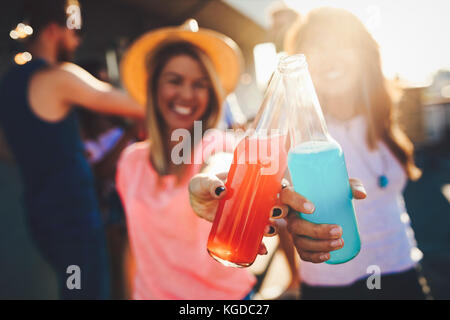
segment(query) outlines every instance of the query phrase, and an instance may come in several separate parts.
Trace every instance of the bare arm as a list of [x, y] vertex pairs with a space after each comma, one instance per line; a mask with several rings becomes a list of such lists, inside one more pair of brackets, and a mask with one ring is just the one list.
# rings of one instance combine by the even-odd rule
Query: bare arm
[[139, 118], [143, 118], [145, 114], [145, 108], [140, 105], [123, 91], [119, 90], [108, 84], [97, 79], [83, 69], [73, 64], [65, 64], [60, 67], [52, 69], [47, 75], [47, 79], [50, 83], [50, 87], [54, 88], [54, 92], [57, 97], [59, 103], [66, 106], [77, 105], [96, 112]]

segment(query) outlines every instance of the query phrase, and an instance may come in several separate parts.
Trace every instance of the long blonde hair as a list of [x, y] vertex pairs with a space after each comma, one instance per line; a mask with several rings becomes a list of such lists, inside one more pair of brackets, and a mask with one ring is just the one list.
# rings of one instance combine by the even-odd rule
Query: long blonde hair
[[285, 40], [285, 49], [289, 54], [302, 52], [308, 34], [313, 36], [318, 32], [326, 32], [332, 35], [342, 43], [351, 45], [357, 52], [362, 62], [363, 70], [359, 84], [357, 101], [359, 106], [365, 106], [360, 110], [368, 123], [367, 144], [371, 150], [377, 149], [377, 140], [383, 141], [401, 164], [410, 179], [415, 180], [420, 177], [421, 171], [416, 166], [414, 160], [414, 147], [411, 141], [401, 129], [398, 124], [392, 96], [392, 88], [382, 73], [380, 53], [378, 45], [360, 20], [348, 11], [341, 9], [324, 7], [311, 11], [305, 19], [299, 19], [289, 31]]
[[[224, 94], [224, 90], [220, 82], [219, 78], [211, 61], [207, 55], [197, 47], [188, 42], [171, 40], [163, 43], [149, 55], [147, 64], [148, 78], [147, 86], [146, 121], [148, 135], [151, 145], [150, 161], [160, 176], [169, 174], [168, 169], [168, 164], [170, 160], [167, 156], [169, 153], [169, 137], [165, 136], [167, 130], [163, 118], [159, 112], [157, 105], [157, 101], [158, 79], [163, 69], [170, 59], [177, 56], [184, 55], [188, 55], [200, 63], [206, 72], [211, 85], [209, 93], [209, 104], [207, 110], [201, 120], [202, 124], [203, 133], [208, 129], [216, 127], [220, 119]], [[180, 172], [184, 171], [180, 169]]]

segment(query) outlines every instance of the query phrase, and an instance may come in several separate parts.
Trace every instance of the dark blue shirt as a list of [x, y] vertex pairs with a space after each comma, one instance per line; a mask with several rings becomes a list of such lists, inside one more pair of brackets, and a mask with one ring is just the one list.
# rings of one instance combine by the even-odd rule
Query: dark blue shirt
[[31, 76], [40, 69], [48, 66], [44, 60], [38, 59], [21, 66], [15, 66], [0, 80], [0, 123], [3, 128], [4, 134], [22, 174], [25, 190], [25, 199], [28, 211], [36, 220], [47, 217], [48, 223], [57, 223], [63, 219], [65, 223], [76, 224], [97, 221], [96, 213], [98, 209], [92, 172], [84, 156], [83, 145], [80, 137], [76, 114], [73, 110], [62, 120], [55, 122], [50, 122], [40, 119], [30, 108], [28, 96], [28, 87]]

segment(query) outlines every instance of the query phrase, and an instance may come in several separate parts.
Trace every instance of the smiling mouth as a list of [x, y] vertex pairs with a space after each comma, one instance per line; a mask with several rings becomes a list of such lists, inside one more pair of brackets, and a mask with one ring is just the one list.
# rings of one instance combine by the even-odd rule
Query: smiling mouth
[[172, 104], [170, 107], [171, 110], [176, 114], [183, 117], [190, 116], [194, 114], [196, 109], [195, 107], [177, 104]]

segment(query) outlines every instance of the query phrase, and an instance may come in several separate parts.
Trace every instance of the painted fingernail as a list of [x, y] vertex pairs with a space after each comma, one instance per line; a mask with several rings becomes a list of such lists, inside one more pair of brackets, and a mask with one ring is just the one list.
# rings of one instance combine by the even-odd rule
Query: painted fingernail
[[287, 185], [286, 183], [282, 183], [281, 187], [282, 185], [282, 189], [284, 189], [288, 186]]
[[304, 206], [304, 209], [308, 212], [313, 212], [315, 208], [313, 204], [310, 202], [305, 202], [303, 206]]
[[279, 208], [274, 208], [273, 211], [272, 217], [278, 217], [282, 215], [282, 210]]
[[275, 228], [273, 226], [269, 226], [269, 229], [268, 234], [274, 234], [275, 232]]
[[324, 254], [319, 257], [319, 258], [321, 261], [325, 261], [329, 259], [329, 255], [328, 254]]
[[341, 239], [337, 239], [339, 240], [335, 240], [330, 243], [330, 245], [334, 248], [339, 247], [343, 244], [342, 243]]
[[215, 194], [218, 196], [220, 196], [220, 195], [224, 190], [225, 192], [225, 189], [222, 185], [221, 187], [217, 187], [215, 190]]
[[330, 231], [330, 235], [335, 236], [340, 235], [341, 233], [341, 227], [338, 226], [333, 228]]
[[358, 191], [363, 193], [366, 194], [366, 191], [363, 185], [354, 185], [353, 188]]

